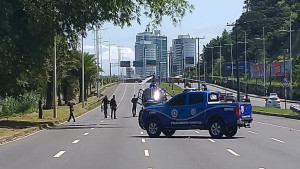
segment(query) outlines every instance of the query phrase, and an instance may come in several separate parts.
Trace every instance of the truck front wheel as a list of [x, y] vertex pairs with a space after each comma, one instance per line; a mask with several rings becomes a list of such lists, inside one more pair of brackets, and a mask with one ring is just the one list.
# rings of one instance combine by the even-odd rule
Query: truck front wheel
[[220, 120], [215, 120], [211, 122], [209, 126], [209, 134], [210, 134], [212, 138], [222, 138], [222, 137], [224, 133], [224, 125], [222, 121]]
[[147, 125], [146, 129], [149, 136], [150, 137], [159, 137], [159, 134], [160, 136], [162, 129], [161, 131], [161, 126], [160, 122], [156, 119], [150, 119], [147, 124]]
[[170, 129], [165, 129], [161, 132], [167, 137], [170, 137], [174, 134], [176, 130]]
[[237, 126], [233, 126], [229, 128], [224, 134], [226, 137], [231, 138], [236, 134], [238, 129]]

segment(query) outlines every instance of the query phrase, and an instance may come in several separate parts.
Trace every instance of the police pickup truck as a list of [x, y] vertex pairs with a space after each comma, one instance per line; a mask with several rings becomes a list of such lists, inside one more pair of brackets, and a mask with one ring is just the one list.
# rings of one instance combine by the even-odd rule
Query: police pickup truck
[[244, 102], [242, 103], [220, 103], [219, 98], [219, 92], [203, 91], [189, 91], [187, 92], [183, 92], [171, 98], [167, 103], [148, 106], [140, 111], [138, 120], [141, 128], [147, 131], [149, 137], [158, 137], [162, 133], [168, 137], [172, 136], [176, 130], [182, 130], [195, 129], [208, 130], [212, 138], [220, 138], [224, 135], [227, 137], [233, 137], [237, 132], [238, 128], [243, 127], [250, 127], [250, 123], [252, 122], [252, 108], [251, 103]]

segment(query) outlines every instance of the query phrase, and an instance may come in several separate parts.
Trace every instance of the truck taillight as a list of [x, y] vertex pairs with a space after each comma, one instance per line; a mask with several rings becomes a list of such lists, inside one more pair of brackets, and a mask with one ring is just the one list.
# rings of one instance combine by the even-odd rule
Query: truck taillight
[[238, 107], [235, 107], [235, 111], [236, 117], [238, 117], [239, 119], [240, 115], [240, 106], [236, 106]]

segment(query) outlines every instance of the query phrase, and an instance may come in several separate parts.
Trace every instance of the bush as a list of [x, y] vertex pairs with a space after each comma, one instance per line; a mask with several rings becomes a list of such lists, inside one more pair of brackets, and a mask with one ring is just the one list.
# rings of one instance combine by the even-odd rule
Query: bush
[[2, 100], [2, 111], [0, 112], [0, 116], [5, 117], [9, 117], [15, 115], [15, 114], [28, 113], [32, 112], [37, 111], [38, 107], [38, 101], [39, 99], [38, 94], [34, 93], [36, 92], [32, 92], [30, 93], [26, 93], [23, 95], [18, 97], [17, 99], [12, 97], [8, 97]]

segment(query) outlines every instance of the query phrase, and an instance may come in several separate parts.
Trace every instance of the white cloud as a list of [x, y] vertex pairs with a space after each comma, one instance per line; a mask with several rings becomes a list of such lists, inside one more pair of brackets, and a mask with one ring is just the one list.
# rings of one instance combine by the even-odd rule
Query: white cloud
[[[109, 60], [109, 46], [105, 45], [102, 45], [102, 59], [103, 63], [102, 64], [104, 72], [103, 75], [109, 75], [110, 71]], [[118, 73], [118, 66], [115, 64], [118, 63], [118, 47], [114, 45], [113, 44], [110, 48], [110, 53], [111, 63], [115, 63], [112, 67], [112, 75], [117, 75]], [[120, 47], [119, 46], [121, 61], [123, 57], [124, 62], [125, 61], [131, 61], [131, 65], [135, 58], [135, 52], [129, 47]], [[90, 52], [88, 53], [93, 54], [95, 53], [94, 48], [94, 46], [90, 45], [84, 45], [84, 51], [86, 52]], [[101, 54], [99, 52], [99, 59], [101, 58]], [[101, 59], [100, 61], [100, 67], [101, 65]], [[120, 70], [122, 70], [121, 67]]]

